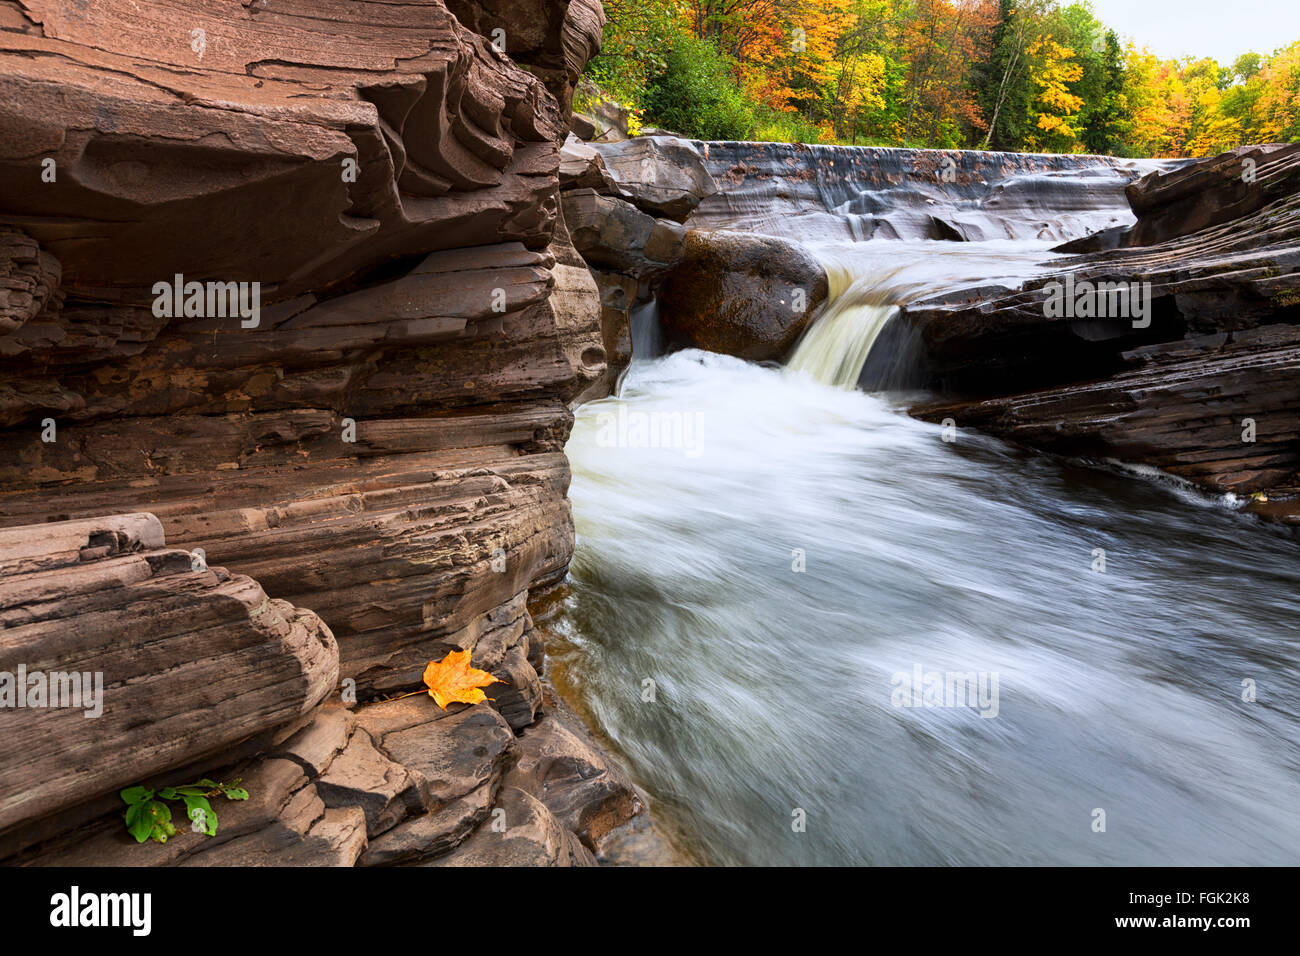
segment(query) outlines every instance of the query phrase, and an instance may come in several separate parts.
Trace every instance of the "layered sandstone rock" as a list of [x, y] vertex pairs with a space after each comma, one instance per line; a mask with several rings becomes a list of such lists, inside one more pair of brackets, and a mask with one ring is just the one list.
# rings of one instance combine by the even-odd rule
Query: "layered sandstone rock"
[[[1129, 190], [1139, 219], [1133, 229], [1097, 242], [1102, 250], [1053, 263], [1060, 273], [1016, 288], [968, 289], [907, 306], [898, 321], [918, 344], [924, 384], [967, 396], [927, 403], [914, 411], [923, 418], [979, 427], [1061, 453], [1151, 463], [1215, 491], [1257, 495], [1256, 510], [1296, 521], [1300, 475], [1300, 392], [1300, 336], [1300, 152], [1293, 148], [1250, 147], [1144, 179]], [[1063, 287], [1086, 291], [1132, 289], [1143, 303], [1142, 316], [1106, 291], [1104, 309], [1047, 309], [1047, 301]], [[1243, 159], [1257, 158], [1248, 181], [1243, 180]]]
[[687, 222], [690, 228], [752, 232], [802, 241], [857, 241], [874, 238], [973, 241], [1000, 239], [1074, 239], [1108, 227], [1130, 225], [1133, 219], [1124, 196], [1127, 185], [1145, 172], [1177, 166], [1176, 162], [1116, 159], [1111, 157], [1023, 154], [795, 144], [726, 142], [696, 144], [720, 192], [705, 199]]
[[595, 277], [601, 301], [602, 340], [608, 365], [604, 377], [581, 395], [583, 399], [601, 397], [612, 392], [619, 375], [632, 358], [634, 315], [653, 323], [652, 308], [664, 278], [682, 258], [686, 230], [681, 224], [716, 187], [693, 143], [671, 137], [644, 137], [617, 143], [583, 144], [571, 136], [562, 154], [561, 179], [563, 213], [572, 242]]
[[308, 714], [338, 685], [338, 652], [333, 636], [315, 613], [269, 597], [254, 580], [197, 562], [189, 552], [167, 547], [161, 525], [151, 514], [136, 514], [0, 530], [0, 741], [0, 854], [76, 815], [67, 812], [92, 797], [131, 785], [165, 770], [216, 757], [257, 736], [291, 724]]
[[[408, 685], [432, 651], [495, 641], [498, 661], [527, 629], [523, 605], [529, 586], [562, 575], [571, 545], [562, 449], [571, 418], [564, 403], [604, 371], [594, 285], [549, 244], [555, 226], [560, 108], [543, 87], [435, 3], [401, 6], [365, 2], [321, 10], [317, 4], [155, 6], [150, 30], [125, 29], [136, 5], [110, 1], [90, 12], [40, 2], [12, 12], [22, 30], [3, 33], [7, 116], [1, 171], [8, 219], [7, 271], [23, 276], [25, 309], [10, 293], [10, 330], [0, 340], [6, 419], [0, 526], [137, 509], [156, 513], [173, 543], [255, 576], [271, 593], [323, 613], [341, 642], [343, 676], [358, 679], [362, 694]], [[151, 288], [177, 273], [194, 280], [259, 281], [262, 311], [256, 328], [229, 316], [157, 317]], [[187, 42], [197, 28], [208, 38], [201, 57]], [[33, 51], [57, 51], [69, 61], [59, 68]], [[55, 181], [41, 182], [43, 160], [54, 159]]]
[[[570, 90], [598, 43], [603, 15], [595, 1], [463, 4], [314, 0], [66, 3], [0, 1], [0, 528], [77, 565], [21, 574], [0, 580], [0, 607], [23, 607], [38, 592], [57, 618], [80, 607], [77, 589], [107, 573], [145, 640], [164, 606], [155, 592], [174, 589], [200, 613], [206, 596], [300, 642], [337, 640], [336, 652], [259, 710], [260, 726], [239, 723], [241, 697], [220, 680], [177, 697], [176, 707], [234, 708], [183, 766], [166, 709], [157, 713], [155, 760], [106, 771], [97, 755], [39, 814], [80, 798], [110, 817], [87, 823], [73, 842], [115, 840], [110, 862], [173, 862], [173, 848], [212, 862], [355, 862], [410, 815], [440, 816], [416, 856], [446, 851], [475, 827], [497, 795], [478, 781], [472, 812], [447, 809], [457, 801], [383, 749], [386, 738], [361, 720], [336, 750], [347, 755], [332, 771], [268, 753], [265, 734], [310, 716], [325, 683], [366, 703], [417, 687], [426, 662], [458, 648], [507, 681], [489, 709], [507, 755], [541, 706], [540, 649], [526, 606], [531, 593], [563, 578], [574, 545], [563, 446], [573, 418], [566, 403], [606, 374], [599, 290], [564, 230], [557, 193]], [[236, 808], [218, 843], [162, 849], [122, 842], [118, 775], [162, 781], [219, 766], [265, 780], [263, 804]], [[103, 515], [148, 512], [160, 536], [131, 556], [98, 556], [99, 537], [70, 555], [38, 529], [105, 525]], [[17, 836], [0, 855], [40, 839], [46, 847], [79, 818], [37, 828], [38, 808], [14, 805]], [[180, 630], [153, 635], [218, 669], [232, 635], [191, 647]], [[56, 760], [76, 760], [77, 736], [53, 723], [39, 732]], [[114, 668], [161, 681], [128, 642]], [[65, 642], [51, 651], [70, 664], [83, 652]], [[0, 647], [17, 639], [5, 622]]]

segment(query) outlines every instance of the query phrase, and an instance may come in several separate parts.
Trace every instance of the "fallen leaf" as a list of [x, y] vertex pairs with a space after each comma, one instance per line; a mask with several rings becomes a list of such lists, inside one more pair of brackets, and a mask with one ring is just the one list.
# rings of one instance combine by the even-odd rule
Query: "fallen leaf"
[[429, 689], [428, 693], [443, 710], [452, 702], [475, 704], [488, 699], [480, 688], [496, 683], [505, 683], [488, 672], [470, 667], [471, 651], [450, 651], [441, 661], [428, 663], [422, 679]]

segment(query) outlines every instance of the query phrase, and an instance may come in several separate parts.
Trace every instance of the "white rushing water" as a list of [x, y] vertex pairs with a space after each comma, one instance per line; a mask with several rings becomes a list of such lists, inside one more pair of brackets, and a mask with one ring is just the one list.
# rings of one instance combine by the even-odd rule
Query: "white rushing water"
[[841, 388], [855, 388], [872, 347], [899, 306], [951, 288], [967, 287], [973, 284], [1015, 284], [1045, 271], [1045, 264], [1062, 257], [1050, 253], [1052, 242], [1026, 241], [1003, 241], [976, 243], [950, 243], [927, 241], [877, 241], [854, 244], [809, 244], [826, 269], [830, 287], [826, 308], [797, 344], [788, 364], [790, 370], [806, 373], [818, 381]]
[[[940, 428], [908, 417], [905, 398], [853, 391], [878, 315], [908, 289], [966, 272], [982, 279], [1023, 271], [1027, 256], [1003, 249], [964, 249], [939, 263], [897, 242], [889, 263], [874, 249], [844, 249], [845, 273], [832, 279], [845, 307], [826, 312], [831, 324], [804, 339], [789, 371], [690, 350], [632, 366], [620, 396], [581, 406], [568, 448], [578, 541], [565, 608], [548, 651], [652, 801], [657, 820], [679, 847], [703, 862], [730, 864], [1281, 864], [1300, 857], [1300, 658], [1294, 636], [1300, 605], [1295, 536], [1178, 485], [1079, 467], [967, 432], [947, 442]], [[911, 681], [969, 673], [981, 695], [928, 698]]]

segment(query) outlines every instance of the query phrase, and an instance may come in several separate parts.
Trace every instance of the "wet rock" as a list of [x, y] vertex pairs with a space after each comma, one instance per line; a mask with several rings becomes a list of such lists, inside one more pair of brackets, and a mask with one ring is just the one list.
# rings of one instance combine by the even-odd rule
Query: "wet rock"
[[582, 842], [576, 835], [566, 830], [565, 839], [569, 857], [569, 865], [577, 867], [593, 867], [599, 865], [595, 855]]
[[599, 752], [575, 718], [548, 714], [522, 734], [517, 743], [515, 764], [505, 777], [504, 785], [516, 787], [538, 797], [566, 829], [576, 834], [587, 847], [594, 849], [614, 829], [625, 824], [643, 809], [640, 799], [624, 773]]
[[1300, 327], [1272, 325], [1244, 332], [1185, 340], [1176, 347], [1156, 346], [1124, 354], [1135, 367], [1101, 380], [976, 401], [938, 401], [913, 408], [913, 414], [930, 421], [952, 420], [960, 427], [976, 428], [1061, 454], [1147, 463], [1221, 493], [1230, 491], [1242, 497], [1293, 483], [1300, 468], [1300, 448], [1294, 438], [1300, 431]]
[[593, 147], [601, 157], [620, 194], [646, 213], [682, 223], [703, 200], [718, 193], [718, 188], [704, 162], [699, 150], [691, 141], [668, 136], [642, 136], [615, 144], [598, 144]]
[[540, 801], [521, 790], [513, 787], [504, 787], [500, 793], [489, 821], [479, 828], [473, 836], [452, 853], [420, 865], [449, 866], [571, 866], [573, 861], [572, 846], [574, 840]]
[[729, 143], [696, 143], [720, 192], [704, 199], [686, 223], [692, 229], [742, 231], [802, 240], [857, 241], [874, 238], [976, 241], [987, 239], [1075, 239], [1112, 226], [1129, 226], [1134, 221], [1124, 191], [1129, 183], [1153, 170], [1173, 168], [1182, 161], [1126, 160], [1100, 156], [1046, 155], [795, 144]]
[[683, 258], [665, 280], [660, 293], [661, 320], [667, 332], [681, 344], [755, 361], [779, 360], [787, 354], [827, 298], [829, 281], [820, 263], [798, 244], [771, 237], [693, 230], [687, 234]]
[[575, 400], [579, 403], [604, 397], [613, 393], [619, 377], [631, 362], [632, 354], [631, 318], [633, 310], [645, 307], [648, 299], [652, 294], [641, 281], [632, 276], [592, 269], [592, 274], [598, 287], [601, 305], [601, 319], [602, 339], [606, 356], [606, 372]]
[[[405, 6], [362, 0], [342, 12], [295, 0], [264, 10], [196, 0], [210, 35], [244, 36], [235, 47], [212, 42], [203, 57], [159, 38], [190, 33], [175, 11], [112, 0], [96, 5], [95, 24], [42, 0], [0, 58], [0, 214], [23, 221], [0, 236], [0, 273], [10, 287], [0, 308], [0, 528], [140, 510], [157, 515], [171, 542], [256, 579], [270, 594], [321, 614], [341, 644], [341, 670], [361, 701], [412, 686], [411, 674], [437, 652], [473, 643], [484, 619], [564, 571], [573, 546], [563, 446], [572, 418], [565, 404], [605, 375], [598, 290], [578, 255], [556, 231], [560, 154], [568, 119], [543, 84], [567, 88], [599, 42], [601, 9], [587, 0], [548, 6], [525, 26], [518, 3], [480, 8], [469, 29], [437, 1]], [[178, 273], [197, 281], [258, 283], [261, 314], [250, 328], [235, 314], [154, 316], [154, 283]], [[535, 76], [492, 47], [491, 31], [501, 21]], [[44, 420], [57, 421], [58, 441], [42, 441]], [[33, 191], [49, 159], [59, 175]], [[84, 237], [70, 242], [56, 219]]]
[[[1130, 230], [1097, 238], [1095, 251], [1053, 262], [1061, 273], [1014, 288], [965, 289], [907, 306], [897, 320], [919, 345], [924, 385], [957, 395], [916, 407], [918, 417], [982, 429], [1064, 454], [1153, 464], [1211, 490], [1290, 501], [1300, 473], [1300, 452], [1291, 437], [1300, 429], [1295, 383], [1300, 367], [1296, 326], [1300, 313], [1300, 149], [1248, 147], [1146, 178], [1130, 190], [1139, 222]], [[1095, 292], [1104, 287], [1134, 289], [1143, 315], [1108, 294], [1085, 314], [1046, 308], [1052, 284]], [[1254, 193], [1242, 192], [1245, 161], [1256, 160]], [[1290, 518], [1295, 506], [1261, 509], [1274, 517]]]
[[542, 689], [540, 677], [532, 665], [528, 662], [525, 648], [516, 646], [508, 651], [492, 673], [505, 683], [492, 686], [489, 690], [492, 707], [502, 715], [513, 730], [519, 731], [533, 723], [535, 715], [542, 701]]

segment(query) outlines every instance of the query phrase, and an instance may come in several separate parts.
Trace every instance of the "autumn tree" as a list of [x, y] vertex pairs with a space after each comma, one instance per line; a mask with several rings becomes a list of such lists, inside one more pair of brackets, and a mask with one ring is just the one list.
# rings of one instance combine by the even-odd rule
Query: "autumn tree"
[[1247, 142], [1300, 140], [1300, 41], [1266, 56], [1247, 52], [1226, 68], [1207, 58], [1165, 60], [1120, 38], [1097, 18], [1087, 0], [1063, 4], [1054, 0], [604, 0], [607, 19], [603, 50], [588, 67], [588, 76], [629, 106], [645, 108], [645, 121], [699, 136], [750, 136], [783, 140], [980, 148], [1000, 150], [1086, 151], [1131, 156], [1202, 156]]
[[1027, 145], [1035, 151], [1054, 152], [1072, 152], [1076, 149], [1080, 132], [1078, 112], [1084, 103], [1083, 98], [1072, 92], [1071, 86], [1083, 77], [1083, 68], [1076, 60], [1075, 51], [1049, 37], [1044, 37], [1030, 45], [1027, 52], [1030, 62], [1030, 79], [1039, 91], [1032, 106], [1035, 130], [1027, 136]]

